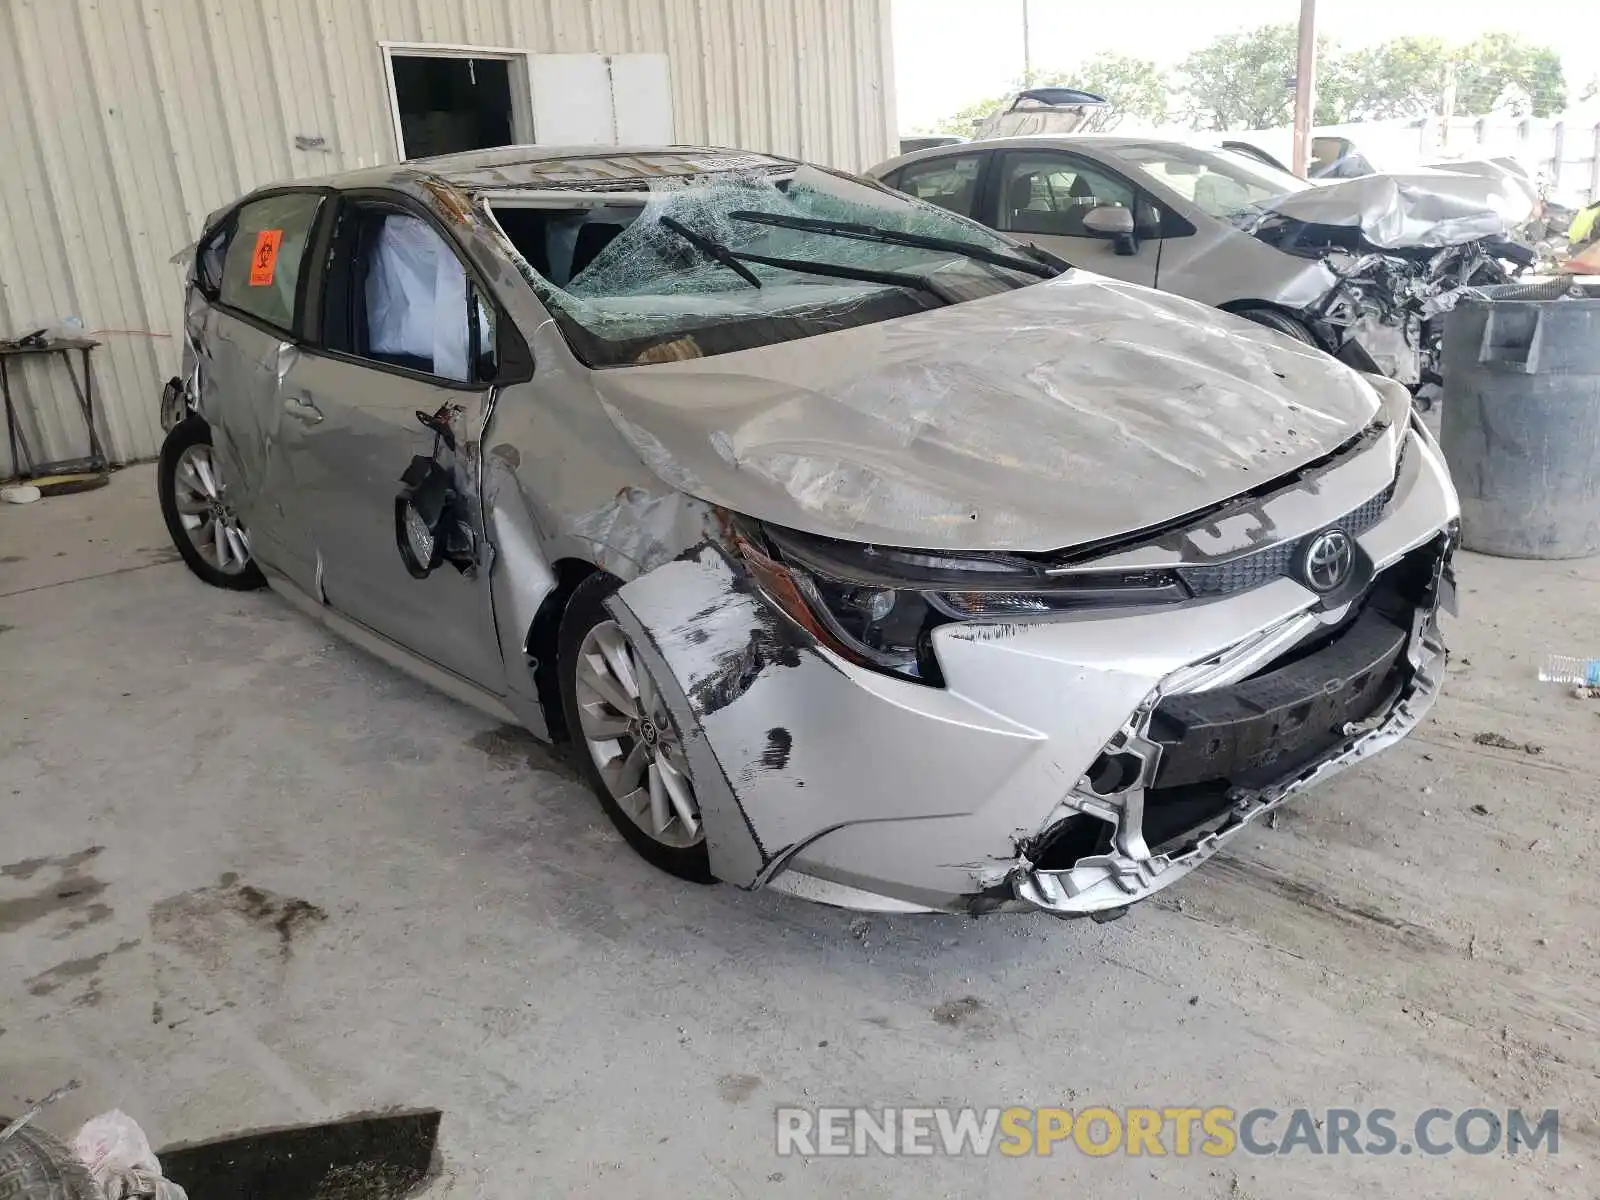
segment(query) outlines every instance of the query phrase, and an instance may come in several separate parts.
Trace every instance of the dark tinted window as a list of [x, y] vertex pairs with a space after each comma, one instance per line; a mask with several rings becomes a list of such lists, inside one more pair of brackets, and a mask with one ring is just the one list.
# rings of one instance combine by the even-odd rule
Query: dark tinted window
[[203, 238], [198, 247], [195, 271], [196, 282], [203, 293], [212, 298], [216, 298], [220, 287], [224, 262], [232, 227], [231, 222], [226, 220], [210, 236]]
[[973, 154], [942, 158], [909, 164], [893, 175], [892, 186], [904, 193], [967, 217], [974, 215], [983, 154]]
[[302, 262], [323, 198], [318, 194], [294, 193], [267, 197], [244, 205], [234, 219], [232, 232], [223, 255], [219, 300], [287, 332], [292, 326]]

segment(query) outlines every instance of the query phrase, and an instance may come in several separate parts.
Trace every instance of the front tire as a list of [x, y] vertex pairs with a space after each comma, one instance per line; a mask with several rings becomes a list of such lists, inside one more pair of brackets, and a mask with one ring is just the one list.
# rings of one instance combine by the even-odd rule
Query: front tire
[[212, 586], [230, 590], [253, 590], [265, 586], [266, 580], [250, 556], [248, 538], [228, 502], [212, 450], [211, 427], [197, 414], [192, 414], [169, 431], [160, 456], [157, 479], [159, 502], [168, 531], [185, 563], [196, 576]]
[[704, 829], [681, 734], [651, 674], [603, 603], [621, 584], [620, 579], [598, 572], [581, 583], [567, 605], [560, 629], [558, 662], [564, 710], [577, 764], [612, 823], [638, 855], [664, 871], [691, 882], [713, 883]]

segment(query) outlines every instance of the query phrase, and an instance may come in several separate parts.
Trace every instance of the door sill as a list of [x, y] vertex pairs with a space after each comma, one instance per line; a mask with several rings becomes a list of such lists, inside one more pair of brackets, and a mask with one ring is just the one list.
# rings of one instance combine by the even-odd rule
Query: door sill
[[261, 568], [273, 591], [306, 615], [374, 656], [457, 700], [505, 723], [526, 728], [543, 738], [543, 729], [531, 727], [499, 697], [450, 670], [406, 648], [359, 622], [319, 602], [284, 575], [268, 567]]

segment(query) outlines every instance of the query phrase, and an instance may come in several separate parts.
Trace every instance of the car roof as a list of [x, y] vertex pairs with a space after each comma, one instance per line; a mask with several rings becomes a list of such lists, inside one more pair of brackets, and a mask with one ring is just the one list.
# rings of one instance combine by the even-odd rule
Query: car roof
[[872, 169], [871, 173], [876, 175], [912, 162], [955, 156], [991, 149], [1038, 148], [1116, 151], [1140, 147], [1176, 146], [1192, 149], [1216, 149], [1201, 143], [1150, 135], [1102, 133], [1029, 135], [975, 139], [958, 145], [934, 147], [908, 153], [887, 161]]
[[729, 171], [750, 171], [763, 174], [792, 171], [799, 163], [779, 156], [717, 147], [683, 146], [564, 146], [516, 145], [405, 161], [293, 182], [295, 186], [323, 186], [343, 190], [434, 181], [472, 195], [502, 191], [569, 190], [579, 192], [648, 191], [652, 180]]

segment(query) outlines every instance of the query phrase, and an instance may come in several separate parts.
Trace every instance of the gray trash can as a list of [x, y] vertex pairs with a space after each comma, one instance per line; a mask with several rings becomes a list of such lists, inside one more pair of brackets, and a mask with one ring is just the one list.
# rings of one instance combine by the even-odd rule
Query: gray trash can
[[1443, 386], [1441, 444], [1461, 497], [1463, 546], [1498, 556], [1545, 559], [1575, 558], [1600, 553], [1600, 293], [1600, 289], [1586, 287], [1578, 298], [1564, 281], [1552, 284], [1508, 285], [1478, 289], [1445, 315], [1442, 357]]

